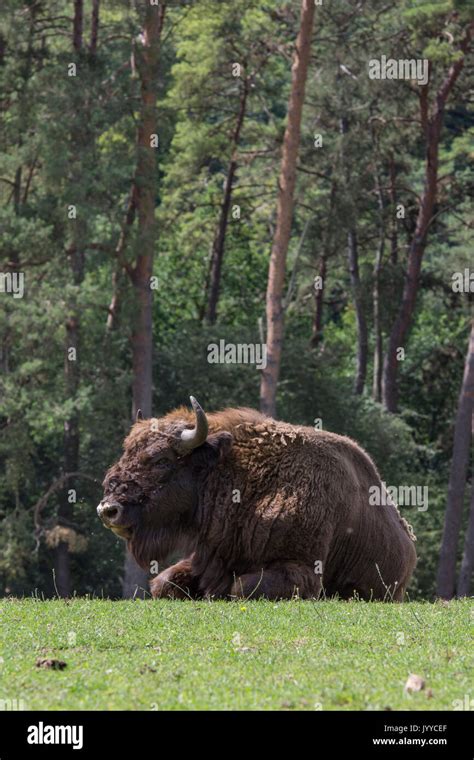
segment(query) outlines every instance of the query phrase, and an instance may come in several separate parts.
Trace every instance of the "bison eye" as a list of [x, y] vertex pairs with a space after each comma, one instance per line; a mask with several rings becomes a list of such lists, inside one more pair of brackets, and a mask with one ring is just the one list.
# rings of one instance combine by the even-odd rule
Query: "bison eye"
[[114, 490], [117, 486], [119, 481], [116, 479], [114, 478], [110, 480], [108, 484], [109, 489]]
[[153, 458], [152, 460], [153, 464], [160, 466], [169, 466], [171, 463], [169, 459], [165, 457], [160, 457], [162, 458]]

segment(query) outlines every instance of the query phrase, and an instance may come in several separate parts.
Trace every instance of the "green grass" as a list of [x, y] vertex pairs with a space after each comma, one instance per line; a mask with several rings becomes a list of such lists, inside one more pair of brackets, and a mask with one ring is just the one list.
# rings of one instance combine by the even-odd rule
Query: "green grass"
[[[117, 601], [76, 599], [69, 602], [4, 599], [0, 604], [0, 699], [23, 699], [26, 709], [159, 709], [259, 709], [314, 710], [453, 709], [453, 700], [474, 699], [473, 644], [472, 629], [474, 606], [470, 600], [434, 604], [419, 602], [392, 604], [330, 601], [318, 602], [242, 602]], [[423, 676], [427, 688], [408, 696], [402, 689], [410, 672]], [[68, 664], [63, 671], [35, 667], [39, 657], [59, 658]]]

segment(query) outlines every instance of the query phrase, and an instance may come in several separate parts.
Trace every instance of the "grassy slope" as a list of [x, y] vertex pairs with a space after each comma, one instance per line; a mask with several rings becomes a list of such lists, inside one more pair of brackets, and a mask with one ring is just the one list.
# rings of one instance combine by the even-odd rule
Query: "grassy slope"
[[[80, 599], [67, 603], [58, 600], [43, 602], [32, 600], [1, 600], [0, 606], [0, 689], [0, 699], [24, 699], [27, 709], [376, 709], [453, 709], [452, 700], [474, 698], [473, 647], [472, 629], [474, 606], [472, 602], [388, 604], [328, 601], [316, 603], [296, 601], [284, 603], [258, 602], [120, 602]], [[426, 690], [405, 696], [403, 687], [410, 671], [426, 678]], [[56, 657], [68, 663], [63, 671], [36, 669], [37, 657]]]

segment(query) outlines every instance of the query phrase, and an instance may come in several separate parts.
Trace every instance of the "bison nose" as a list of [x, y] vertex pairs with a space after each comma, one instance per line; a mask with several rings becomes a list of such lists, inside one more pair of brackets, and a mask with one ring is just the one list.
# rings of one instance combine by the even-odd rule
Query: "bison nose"
[[99, 517], [103, 522], [107, 524], [116, 523], [120, 519], [122, 511], [121, 505], [117, 503], [113, 504], [105, 501], [106, 502], [101, 502], [97, 508], [97, 512]]

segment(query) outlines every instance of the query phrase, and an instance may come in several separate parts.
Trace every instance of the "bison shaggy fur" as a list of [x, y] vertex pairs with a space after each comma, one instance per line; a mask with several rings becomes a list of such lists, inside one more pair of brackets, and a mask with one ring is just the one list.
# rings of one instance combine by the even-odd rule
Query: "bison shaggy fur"
[[183, 406], [161, 418], [136, 421], [126, 439], [121, 459], [109, 469], [104, 482], [104, 498], [97, 510], [105, 525], [127, 540], [130, 551], [141, 566], [149, 571], [152, 563], [163, 563], [172, 554], [184, 558], [151, 579], [153, 597], [212, 598], [317, 598], [322, 594], [366, 599], [401, 600], [416, 563], [413, 531], [386, 494], [386, 505], [371, 505], [368, 490], [375, 485], [384, 490], [378, 471], [368, 454], [349, 437], [277, 421], [248, 408], [231, 408], [204, 416], [205, 436], [192, 448], [182, 439], [196, 424], [195, 414]]

